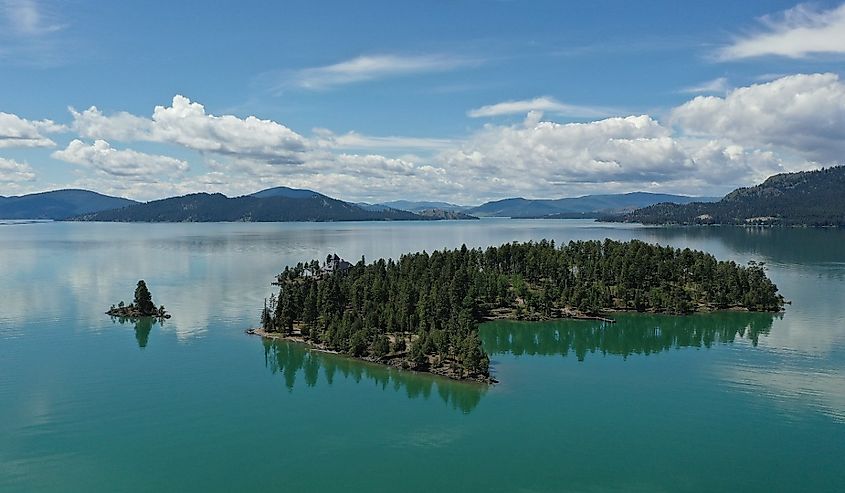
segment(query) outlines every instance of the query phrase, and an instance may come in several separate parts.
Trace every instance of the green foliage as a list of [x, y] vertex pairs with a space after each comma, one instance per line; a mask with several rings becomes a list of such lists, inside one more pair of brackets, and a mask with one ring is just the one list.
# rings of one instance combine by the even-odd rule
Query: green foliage
[[[760, 264], [745, 266], [717, 260], [708, 253], [649, 244], [639, 241], [577, 241], [559, 247], [545, 240], [540, 242], [512, 243], [483, 250], [466, 248], [404, 255], [397, 261], [381, 259], [368, 265], [363, 260], [344, 273], [314, 276], [311, 261], [288, 268], [279, 276], [280, 293], [262, 313], [262, 325], [278, 331], [292, 332], [296, 324], [313, 340], [323, 342], [327, 347], [357, 356], [384, 357], [387, 353], [408, 351], [408, 360], [418, 365], [455, 365], [471, 374], [488, 374], [489, 361], [478, 336], [478, 322], [498, 308], [508, 308], [518, 317], [549, 318], [557, 316], [564, 310], [578, 310], [589, 314], [611, 309], [672, 313], [738, 307], [754, 311], [780, 310], [784, 301]], [[406, 348], [405, 338], [414, 333], [413, 342]], [[387, 335], [395, 336], [391, 348]]]
[[377, 358], [381, 358], [387, 355], [390, 351], [390, 341], [384, 334], [377, 336], [373, 344], [372, 350], [372, 354]]

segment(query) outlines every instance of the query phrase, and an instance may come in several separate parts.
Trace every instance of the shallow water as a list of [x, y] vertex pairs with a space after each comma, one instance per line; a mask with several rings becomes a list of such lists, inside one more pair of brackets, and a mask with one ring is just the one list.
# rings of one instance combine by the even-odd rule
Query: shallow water
[[[845, 235], [842, 231], [717, 228], [650, 228], [579, 221], [485, 220], [472, 222], [275, 224], [101, 224], [49, 223], [0, 225], [0, 491], [307, 491], [427, 491], [438, 489], [477, 491], [840, 491], [845, 478], [845, 292]], [[792, 303], [783, 315], [726, 313], [682, 317], [622, 315], [614, 326], [580, 320], [540, 323], [496, 322], [482, 326], [482, 338], [500, 383], [493, 387], [465, 384], [308, 351], [296, 344], [263, 342], [242, 332], [255, 324], [271, 278], [282, 266], [335, 252], [352, 261], [462, 245], [483, 246], [528, 239], [641, 239], [642, 240], [706, 250], [723, 259], [766, 261], [771, 277]], [[157, 303], [164, 304], [174, 317], [162, 325], [118, 323], [102, 313], [114, 302], [130, 299], [137, 279], [144, 277]]]

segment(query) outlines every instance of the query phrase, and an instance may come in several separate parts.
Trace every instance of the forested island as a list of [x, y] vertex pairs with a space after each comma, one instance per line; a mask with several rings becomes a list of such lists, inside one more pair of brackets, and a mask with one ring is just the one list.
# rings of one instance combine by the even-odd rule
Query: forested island
[[155, 304], [152, 300], [152, 296], [144, 280], [139, 280], [134, 293], [134, 301], [127, 306], [122, 300], [116, 305], [112, 305], [106, 314], [114, 317], [125, 318], [156, 317], [162, 319], [166, 319], [171, 317], [166, 311], [163, 305], [157, 308]]
[[364, 258], [353, 265], [331, 255], [323, 266], [316, 260], [286, 268], [276, 279], [280, 293], [266, 301], [261, 316], [261, 328], [249, 331], [264, 336], [300, 340], [318, 348], [399, 367], [439, 374], [456, 379], [490, 381], [489, 360], [480, 343], [478, 323], [490, 319], [542, 320], [556, 318], [596, 318], [618, 310], [678, 314], [717, 310], [780, 311], [786, 303], [759, 263], [743, 265], [719, 260], [705, 252], [650, 244], [636, 240], [621, 242], [609, 240], [601, 241], [574, 241], [558, 247], [554, 241], [511, 243], [485, 249], [459, 249], [407, 254], [398, 258], [366, 263]]
[[716, 203], [696, 202], [685, 204], [664, 203], [642, 208], [627, 214], [614, 216], [606, 215], [601, 220], [636, 222], [648, 224], [784, 226], [837, 227], [845, 226], [845, 165], [821, 170], [773, 175], [759, 185], [735, 190]]

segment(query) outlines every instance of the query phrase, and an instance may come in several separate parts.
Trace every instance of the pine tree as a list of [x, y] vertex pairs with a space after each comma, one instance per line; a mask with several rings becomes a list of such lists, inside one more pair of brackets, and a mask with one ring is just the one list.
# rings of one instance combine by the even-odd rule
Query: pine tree
[[143, 315], [153, 315], [157, 312], [155, 306], [152, 300], [151, 295], [144, 280], [139, 280], [134, 295], [134, 304], [137, 310]]

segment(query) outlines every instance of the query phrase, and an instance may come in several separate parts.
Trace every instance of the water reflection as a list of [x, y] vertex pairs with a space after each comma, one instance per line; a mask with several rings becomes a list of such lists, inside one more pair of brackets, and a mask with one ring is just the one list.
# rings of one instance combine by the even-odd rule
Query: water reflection
[[[263, 344], [265, 365], [272, 373], [281, 375], [287, 388], [292, 391], [300, 378], [306, 387], [314, 387], [321, 383], [333, 385], [338, 378], [359, 383], [363, 381], [371, 382], [385, 391], [403, 392], [411, 399], [421, 398], [427, 401], [433, 394], [453, 408], [469, 414], [475, 408], [488, 389], [487, 385], [455, 381], [440, 377], [400, 370], [376, 364], [364, 362], [339, 355], [330, 354], [309, 350], [300, 344], [283, 341], [264, 339]], [[323, 379], [319, 378], [322, 369]]]
[[672, 349], [695, 347], [709, 348], [717, 344], [731, 343], [740, 338], [748, 339], [755, 347], [760, 336], [770, 332], [775, 315], [770, 313], [739, 313], [727, 312], [679, 317], [652, 315], [620, 315], [617, 324], [609, 324], [601, 322], [566, 320], [539, 322], [498, 321], [484, 324], [481, 330], [482, 342], [486, 351], [491, 354], [510, 353], [516, 355], [568, 355], [573, 352], [579, 361], [583, 361], [588, 353], [599, 352], [604, 355], [617, 355], [625, 358], [633, 354], [649, 355]]
[[[680, 244], [713, 240], [718, 240], [728, 247], [731, 252], [760, 255], [773, 262], [785, 264], [799, 264], [804, 270], [809, 266], [842, 266], [845, 261], [845, 232], [840, 228], [768, 228], [715, 227], [711, 228], [655, 228], [647, 230], [659, 243]], [[824, 274], [836, 273], [841, 274], [841, 269], [831, 272], [825, 269]]]
[[151, 331], [154, 325], [159, 324], [164, 325], [164, 321], [160, 319], [152, 317], [141, 317], [137, 318], [121, 317], [111, 317], [113, 323], [118, 323], [122, 325], [128, 324], [134, 324], [135, 337], [139, 348], [144, 349], [147, 345]]

